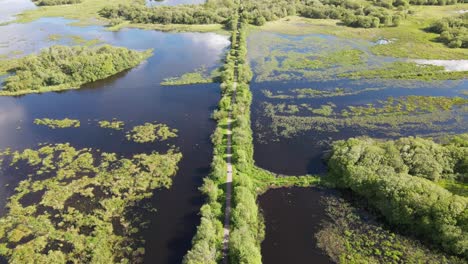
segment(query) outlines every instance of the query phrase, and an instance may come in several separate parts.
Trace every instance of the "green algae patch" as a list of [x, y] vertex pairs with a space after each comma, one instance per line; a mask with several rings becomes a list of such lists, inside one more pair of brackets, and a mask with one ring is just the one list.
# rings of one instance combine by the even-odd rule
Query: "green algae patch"
[[135, 126], [131, 131], [127, 132], [126, 137], [129, 140], [138, 143], [148, 143], [158, 141], [164, 141], [170, 139], [168, 138], [173, 138], [177, 137], [177, 130], [171, 128], [164, 124], [160, 124], [146, 123], [143, 125]]
[[6, 79], [2, 90], [0, 90], [0, 95], [9, 96], [18, 95], [75, 89], [79, 88], [84, 84], [107, 78], [118, 73], [136, 66], [152, 55], [152, 50], [142, 51], [135, 51], [124, 48], [105, 45], [97, 47], [86, 47], [76, 46], [72, 47], [64, 46], [54, 46], [42, 50], [39, 54], [30, 55], [17, 60], [8, 71], [14, 74]]
[[104, 120], [99, 121], [98, 124], [101, 128], [111, 129], [116, 130], [123, 130], [123, 128], [125, 124], [123, 121], [119, 121], [114, 119], [110, 121]]
[[64, 119], [55, 119], [43, 118], [41, 119], [36, 119], [34, 120], [34, 124], [39, 125], [46, 126], [53, 129], [62, 128], [75, 128], [80, 127], [81, 124], [79, 120], [66, 118]]
[[119, 157], [114, 153], [97, 153], [89, 149], [76, 149], [68, 144], [56, 144], [12, 153], [6, 157], [3, 163], [11, 173], [27, 176], [16, 188], [7, 205], [8, 211], [0, 220], [0, 254], [11, 263], [31, 262], [36, 263], [64, 263], [80, 261], [86, 263], [132, 263], [141, 262], [144, 252], [144, 242], [141, 237], [141, 230], [144, 226], [143, 220], [133, 210], [141, 200], [152, 196], [154, 189], [171, 187], [171, 178], [177, 171], [182, 154], [170, 149], [167, 153], [136, 154], [128, 158]]

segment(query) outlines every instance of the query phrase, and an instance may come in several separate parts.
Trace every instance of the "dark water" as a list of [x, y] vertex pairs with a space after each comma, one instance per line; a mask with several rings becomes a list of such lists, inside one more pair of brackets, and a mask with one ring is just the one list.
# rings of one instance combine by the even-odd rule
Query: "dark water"
[[[89, 27], [77, 28], [64, 25], [69, 21], [62, 19], [41, 19], [35, 23], [0, 27], [0, 41], [8, 41], [8, 36], [19, 34], [25, 31], [32, 32], [28, 35], [20, 35], [25, 40], [19, 45], [12, 44], [0, 52], [10, 49], [20, 49], [28, 53], [53, 44], [46, 39], [49, 34], [76, 34], [88, 39], [98, 37], [107, 43], [137, 49], [154, 49], [154, 55], [145, 62], [136, 68], [101, 81], [84, 86], [83, 89], [58, 93], [50, 93], [17, 97], [0, 97], [0, 148], [10, 147], [20, 149], [36, 146], [40, 142], [56, 143], [69, 142], [76, 148], [90, 147], [127, 156], [144, 152], [165, 151], [168, 143], [179, 148], [183, 155], [177, 175], [173, 178], [173, 186], [168, 190], [157, 190], [151, 202], [158, 211], [150, 216], [150, 228], [143, 233], [146, 239], [146, 263], [180, 263], [183, 256], [189, 249], [193, 235], [199, 222], [198, 211], [204, 199], [197, 189], [208, 172], [212, 157], [212, 148], [209, 138], [216, 124], [209, 118], [219, 99], [219, 88], [217, 84], [163, 87], [159, 85], [163, 78], [176, 76], [204, 65], [208, 67], [216, 67], [228, 44], [227, 37], [214, 34], [194, 33], [166, 33], [131, 29], [118, 32], [107, 32], [98, 27]], [[127, 129], [145, 122], [155, 121], [167, 124], [171, 127], [179, 130], [177, 138], [163, 143], [145, 144], [138, 144], [127, 141], [123, 131], [117, 132], [97, 127], [97, 120], [108, 120], [116, 118], [125, 122]], [[82, 124], [80, 128], [60, 129], [53, 130], [33, 124], [34, 118], [78, 118]], [[20, 177], [13, 175], [1, 175], [0, 180], [0, 212], [4, 214], [5, 201]]]
[[[289, 175], [322, 174], [326, 172], [326, 166], [323, 160], [324, 155], [330, 148], [329, 144], [333, 141], [359, 136], [369, 136], [381, 138], [389, 138], [383, 131], [376, 131], [360, 130], [349, 128], [342, 129], [338, 132], [328, 132], [306, 131], [290, 138], [273, 135], [269, 127], [270, 119], [264, 118], [262, 102], [276, 103], [285, 103], [299, 105], [305, 103], [317, 107], [331, 102], [336, 105], [336, 112], [350, 105], [364, 105], [368, 103], [375, 103], [379, 100], [384, 100], [391, 96], [395, 97], [415, 95], [422, 96], [464, 96], [460, 93], [468, 88], [468, 81], [460, 81], [437, 83], [429, 83], [423, 84], [419, 82], [403, 83], [394, 82], [390, 84], [371, 82], [359, 82], [347, 80], [338, 80], [336, 81], [272, 82], [252, 83], [251, 88], [253, 93], [252, 122], [254, 131], [255, 161], [261, 167], [274, 172]], [[365, 92], [356, 95], [340, 96], [325, 98], [310, 98], [281, 100], [267, 98], [261, 91], [267, 89], [273, 91], [286, 91], [297, 88], [311, 88], [321, 90], [332, 90], [337, 87], [341, 87], [354, 90], [360, 90], [368, 88], [382, 88], [382, 90]], [[435, 132], [430, 130], [404, 130], [399, 131], [402, 136], [425, 135]], [[468, 126], [466, 122], [456, 130], [444, 132], [468, 132]], [[418, 88], [407, 88], [417, 84]], [[468, 118], [465, 113], [464, 120]]]
[[258, 200], [262, 209], [266, 227], [266, 236], [262, 246], [262, 259], [264, 264], [281, 264], [286, 263], [291, 264], [314, 263], [332, 263], [330, 259], [316, 246], [317, 242], [314, 235], [319, 231], [319, 227], [318, 223], [325, 219], [325, 207], [320, 201], [324, 191], [316, 188], [282, 188], [280, 189], [273, 189], [260, 196]]
[[[332, 141], [367, 135], [380, 138], [388, 138], [387, 131], [375, 131], [348, 127], [339, 128], [340, 132], [312, 131], [303, 131], [288, 138], [276, 135], [272, 130], [271, 119], [264, 116], [264, 102], [276, 104], [283, 103], [297, 105], [305, 103], [315, 108], [330, 103], [336, 105], [335, 112], [351, 105], [364, 105], [370, 103], [374, 104], [391, 96], [395, 97], [415, 95], [424, 96], [458, 96], [467, 97], [462, 92], [468, 90], [468, 80], [439, 82], [399, 81], [356, 81], [345, 79], [326, 81], [315, 78], [305, 79], [301, 73], [285, 73], [289, 81], [278, 81], [260, 82], [261, 79], [268, 80], [274, 79], [283, 72], [274, 69], [274, 65], [267, 65], [276, 50], [284, 52], [292, 51], [307, 54], [311, 54], [348, 48], [358, 49], [369, 55], [365, 67], [372, 68], [376, 65], [393, 61], [393, 58], [381, 57], [370, 54], [368, 48], [373, 44], [318, 34], [303, 36], [291, 36], [272, 33], [258, 32], [250, 35], [248, 46], [250, 61], [255, 74], [250, 86], [253, 94], [252, 115], [252, 127], [254, 134], [255, 161], [258, 166], [276, 173], [290, 175], [325, 174], [327, 169], [324, 159], [330, 149]], [[324, 218], [324, 205], [319, 203], [325, 192], [314, 188], [283, 188], [272, 190], [259, 197], [259, 204], [263, 211], [266, 227], [266, 237], [262, 244], [263, 263], [330, 263], [324, 252], [317, 248], [315, 234], [320, 230], [320, 223]], [[353, 95], [331, 97], [325, 98], [277, 99], [269, 98], [263, 94], [261, 90], [268, 90], [274, 93], [281, 92], [285, 94], [293, 95], [290, 90], [299, 88], [309, 88], [325, 91], [332, 91], [336, 88], [343, 88], [348, 91], [357, 91], [368, 88], [378, 88], [378, 91], [368, 91]], [[468, 116], [465, 111], [458, 117], [463, 121], [454, 128], [441, 126], [441, 131], [432, 131], [428, 129], [399, 129], [400, 136], [429, 135], [436, 132], [444, 134], [468, 132]], [[298, 116], [311, 114], [298, 112]], [[280, 63], [283, 58], [280, 56], [276, 58]]]
[[177, 5], [196, 4], [201, 4], [205, 3], [205, 0], [164, 0], [160, 1], [156, 0], [146, 0], [147, 7], [148, 6], [173, 6]]

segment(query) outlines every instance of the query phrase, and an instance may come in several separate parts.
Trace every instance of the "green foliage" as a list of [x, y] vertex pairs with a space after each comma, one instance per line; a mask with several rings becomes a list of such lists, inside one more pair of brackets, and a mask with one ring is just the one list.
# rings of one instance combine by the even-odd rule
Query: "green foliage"
[[205, 67], [201, 67], [192, 72], [188, 73], [184, 73], [184, 74], [178, 77], [167, 78], [163, 80], [160, 85], [184, 85], [193, 84], [208, 83], [212, 83], [214, 82], [220, 77], [218, 72], [216, 70], [211, 73], [209, 77], [207, 73], [206, 74], [207, 69]]
[[29, 176], [19, 184], [7, 205], [8, 213], [0, 219], [0, 254], [7, 259], [9, 263], [67, 263], [72, 262], [95, 263], [130, 263], [141, 262], [144, 251], [139, 246], [143, 245], [139, 230], [143, 223], [131, 209], [139, 201], [152, 196], [154, 189], [163, 187], [170, 188], [171, 178], [177, 171], [177, 164], [183, 156], [171, 149], [165, 154], [154, 153], [148, 154], [137, 154], [130, 158], [120, 158], [114, 153], [103, 153], [99, 155], [89, 149], [75, 149], [68, 144], [44, 145], [36, 150], [29, 149], [11, 154], [10, 168], [21, 164], [21, 169], [16, 173], [21, 174], [27, 172]]
[[468, 147], [442, 146], [428, 140], [410, 137], [397, 140], [379, 143], [370, 139], [350, 139], [346, 141], [338, 141], [334, 143], [331, 157], [328, 163], [331, 176], [339, 187], [348, 188], [367, 199], [385, 218], [391, 225], [398, 226], [400, 230], [411, 233], [431, 241], [449, 253], [467, 257], [468, 253], [467, 240], [467, 226], [468, 220], [467, 216], [468, 199], [451, 193], [431, 181], [446, 177], [452, 174], [465, 174], [467, 171], [459, 171], [456, 166], [459, 161], [458, 153], [462, 152], [464, 158], [468, 153]]
[[125, 125], [123, 121], [119, 121], [114, 119], [111, 121], [103, 120], [98, 122], [99, 126], [102, 128], [106, 128], [116, 130], [122, 130], [124, 125]]
[[33, 0], [34, 3], [39, 6], [48, 6], [59, 5], [74, 4], [81, 3], [82, 0]]
[[6, 79], [4, 88], [0, 91], [0, 95], [13, 95], [79, 88], [80, 85], [102, 79], [136, 66], [142, 61], [151, 55], [150, 51], [141, 52], [129, 50], [129, 49], [105, 45], [98, 47], [83, 47], [53, 46], [43, 50], [37, 55], [31, 55], [21, 59], [16, 67], [11, 70], [15, 74]]
[[432, 65], [418, 64], [414, 62], [392, 62], [394, 63], [387, 64], [379, 68], [353, 72], [350, 73], [340, 74], [339, 77], [345, 77], [354, 79], [365, 78], [378, 78], [420, 80], [425, 80], [429, 81], [434, 80], [441, 80], [462, 79], [468, 77], [468, 71], [450, 72], [445, 71], [445, 67]]
[[[406, 13], [402, 11], [409, 5], [405, 0], [400, 0], [388, 5], [368, 1], [358, 3], [347, 0], [322, 0], [318, 1], [298, 0], [278, 0], [274, 1], [262, 0], [243, 0], [242, 4], [242, 18], [245, 23], [261, 26], [268, 22], [289, 16], [298, 15], [309, 18], [321, 18], [340, 19], [345, 25], [365, 28], [385, 26], [397, 26]], [[202, 5], [161, 6], [155, 7], [148, 7], [140, 3], [129, 5], [121, 5], [117, 7], [106, 7], [100, 11], [100, 15], [111, 20], [124, 19], [136, 23], [169, 24], [204, 24], [223, 23], [227, 29], [232, 29], [235, 23], [232, 18], [235, 17], [235, 2], [231, 0], [211, 0]], [[394, 11], [395, 7], [399, 7], [399, 11]]]
[[439, 40], [447, 45], [451, 48], [468, 48], [468, 13], [463, 14], [458, 17], [452, 17], [444, 18], [432, 24], [428, 29], [431, 33], [432, 32], [440, 34]]
[[[337, 263], [446, 263], [466, 263], [462, 259], [444, 254], [433, 248], [429, 248], [413, 238], [409, 238], [393, 232], [383, 225], [379, 223], [377, 217], [356, 206], [353, 207], [351, 203], [341, 198], [329, 195], [325, 198], [323, 202], [326, 207], [326, 212], [328, 219], [322, 224], [323, 228], [316, 235], [319, 247], [326, 251], [333, 261]], [[355, 200], [354, 204], [359, 204]]]
[[139, 143], [144, 143], [153, 142], [157, 140], [160, 141], [164, 141], [170, 138], [177, 137], [177, 130], [171, 128], [164, 124], [159, 124], [145, 123], [144, 125], [136, 126], [130, 131], [126, 134], [127, 139]]
[[[390, 97], [385, 100], [380, 100], [375, 104], [371, 103], [362, 105], [349, 106], [338, 112], [333, 104], [322, 105], [318, 108], [307, 104], [302, 104], [294, 107], [285, 103], [276, 104], [268, 103], [262, 103], [263, 115], [271, 120], [266, 133], [272, 133], [274, 137], [283, 137], [288, 138], [307, 131], [313, 131], [317, 133], [327, 132], [325, 133], [337, 132], [344, 128], [351, 128], [362, 131], [377, 132], [389, 136], [399, 135], [403, 132], [412, 130], [442, 132], [464, 127], [464, 119], [459, 117], [467, 111], [468, 100], [460, 97], [411, 96], [396, 98]], [[301, 98], [302, 94], [296, 96], [282, 93], [280, 98]], [[312, 90], [311, 93], [303, 96], [320, 96]], [[294, 108], [295, 112], [287, 111]], [[330, 93], [324, 93], [326, 97]]]
[[46, 126], [53, 129], [60, 128], [68, 128], [72, 127], [75, 128], [80, 127], [80, 122], [79, 120], [64, 118], [66, 119], [51, 119], [47, 118], [39, 119], [36, 118], [33, 124]]

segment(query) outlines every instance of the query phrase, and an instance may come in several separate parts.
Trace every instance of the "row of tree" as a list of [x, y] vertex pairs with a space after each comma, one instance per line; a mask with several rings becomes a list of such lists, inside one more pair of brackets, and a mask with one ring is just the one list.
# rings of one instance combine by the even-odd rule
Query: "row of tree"
[[205, 182], [201, 190], [208, 196], [208, 200], [201, 210], [202, 219], [193, 242], [192, 248], [185, 257], [184, 263], [215, 263], [221, 258], [222, 240], [222, 226], [224, 197], [222, 188], [225, 183], [226, 171], [226, 163], [223, 158], [226, 151], [226, 136], [223, 126], [226, 122], [230, 111], [234, 120], [232, 124], [232, 138], [233, 190], [231, 226], [228, 257], [230, 263], [261, 263], [260, 244], [264, 236], [263, 220], [256, 202], [257, 196], [257, 191], [250, 174], [254, 165], [253, 158], [252, 132], [250, 125], [250, 107], [252, 96], [248, 84], [252, 77], [252, 73], [247, 62], [246, 31], [247, 24], [241, 14], [233, 16], [229, 19], [232, 32], [232, 48], [226, 57], [221, 76], [222, 80], [221, 88], [222, 94], [218, 109], [213, 116], [218, 122], [218, 126], [212, 137], [214, 148], [214, 157], [211, 176]]
[[452, 48], [468, 48], [468, 12], [457, 17], [450, 17], [444, 18], [432, 24], [428, 29], [431, 33], [432, 32], [440, 34], [439, 40], [447, 45]]
[[331, 157], [328, 163], [331, 177], [339, 187], [347, 188], [364, 197], [383, 215], [388, 222], [402, 230], [433, 242], [448, 252], [468, 258], [468, 198], [456, 195], [441, 187], [434, 182], [441, 178], [453, 178], [466, 183], [466, 178], [468, 174], [468, 134], [455, 138], [447, 145], [436, 144], [432, 140], [411, 137], [400, 139], [396, 141], [380, 142], [370, 139], [357, 139], [353, 138], [346, 141], [338, 141], [334, 143]]
[[43, 50], [38, 54], [30, 55], [25, 57], [20, 60], [16, 68], [12, 69], [13, 75], [6, 79], [3, 93], [28, 92], [38, 92], [57, 89], [70, 89], [78, 87], [83, 84], [106, 78], [110, 76], [136, 66], [142, 61], [151, 55], [151, 51], [142, 52], [130, 50], [126, 48], [106, 45], [92, 48], [77, 46], [72, 47], [66, 46], [53, 46]]
[[[350, 0], [296, 0], [292, 1], [284, 0], [266, 1], [268, 0], [247, 0], [242, 2], [243, 11], [242, 16], [246, 23], [257, 25], [262, 25], [268, 21], [273, 21], [287, 16], [298, 15], [310, 18], [321, 18], [340, 19], [345, 25], [356, 27], [369, 27], [396, 26], [405, 14], [403, 11], [394, 12], [395, 7], [405, 7], [409, 5], [405, 0], [397, 0], [389, 4], [383, 4], [379, 2], [362, 5]], [[170, 6], [150, 7], [137, 3], [130, 5], [121, 5], [114, 7], [106, 7], [100, 11], [100, 15], [111, 20], [116, 21], [126, 20], [136, 23], [177, 24], [205, 24], [220, 23], [224, 24], [229, 28], [229, 19], [233, 17], [233, 10], [235, 10], [232, 1], [212, 0], [203, 5], [192, 5]]]

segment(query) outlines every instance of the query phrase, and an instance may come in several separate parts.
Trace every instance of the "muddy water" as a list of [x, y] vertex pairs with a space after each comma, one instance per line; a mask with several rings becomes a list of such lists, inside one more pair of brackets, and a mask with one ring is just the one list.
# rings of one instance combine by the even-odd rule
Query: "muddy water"
[[[183, 155], [178, 171], [169, 190], [158, 190], [150, 201], [158, 211], [149, 215], [150, 227], [144, 233], [146, 240], [146, 263], [179, 263], [188, 249], [199, 221], [198, 212], [203, 200], [197, 188], [201, 185], [203, 177], [207, 176], [212, 156], [212, 148], [209, 138], [216, 124], [209, 118], [219, 99], [219, 87], [215, 84], [164, 87], [159, 84], [164, 78], [175, 76], [191, 71], [204, 65], [208, 68], [215, 68], [229, 43], [227, 37], [208, 33], [166, 33], [131, 29], [117, 32], [107, 32], [99, 27], [75, 27], [67, 26], [68, 20], [47, 18], [28, 24], [14, 24], [0, 27], [0, 42], [9, 43], [7, 47], [0, 46], [0, 54], [7, 54], [11, 51], [18, 50], [26, 54], [54, 44], [72, 44], [72, 40], [65, 38], [54, 41], [48, 39], [49, 34], [72, 35], [79, 36], [88, 40], [97, 38], [103, 42], [135, 49], [154, 49], [154, 55], [138, 67], [107, 79], [83, 86], [80, 90], [15, 97], [0, 97], [0, 148], [10, 147], [17, 149], [33, 147], [42, 142], [53, 143], [69, 142], [76, 148], [90, 147], [127, 156], [142, 152], [165, 151], [168, 143], [179, 148]], [[124, 136], [124, 131], [117, 132], [97, 127], [97, 120], [108, 120], [116, 118], [125, 122], [127, 129], [145, 122], [157, 121], [178, 129], [179, 137], [163, 143], [145, 144], [138, 144], [127, 141]], [[70, 118], [79, 119], [82, 124], [80, 128], [60, 129], [53, 130], [33, 124], [34, 118]], [[3, 215], [5, 202], [21, 176], [16, 175], [0, 175], [0, 211]], [[23, 40], [19, 42], [12, 41], [10, 37]]]

